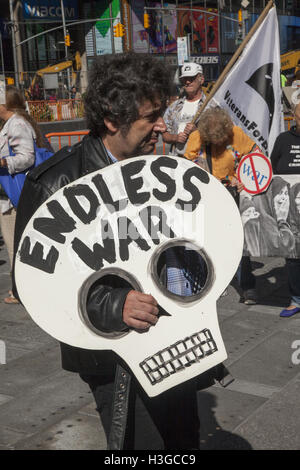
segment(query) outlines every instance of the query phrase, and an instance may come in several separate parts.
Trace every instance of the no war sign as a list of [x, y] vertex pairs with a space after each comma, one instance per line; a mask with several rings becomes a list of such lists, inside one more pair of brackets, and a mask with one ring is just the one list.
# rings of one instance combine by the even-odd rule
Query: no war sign
[[251, 194], [258, 194], [264, 192], [268, 187], [272, 179], [272, 167], [270, 162], [268, 158], [264, 155], [260, 153], [250, 153], [242, 158], [238, 167], [237, 172], [238, 179], [244, 186], [245, 191]]

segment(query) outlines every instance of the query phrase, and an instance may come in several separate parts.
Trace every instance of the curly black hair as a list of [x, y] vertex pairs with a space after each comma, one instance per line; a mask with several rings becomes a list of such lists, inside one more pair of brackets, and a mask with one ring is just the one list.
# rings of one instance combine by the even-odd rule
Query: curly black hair
[[88, 127], [94, 136], [103, 136], [106, 132], [106, 127], [104, 123], [104, 118], [108, 119], [121, 129], [128, 129], [131, 124], [139, 118], [138, 108], [146, 98], [152, 102], [156, 99], [160, 99], [164, 108], [170, 95], [172, 87], [172, 75], [170, 69], [161, 61], [148, 54], [131, 53], [98, 56], [93, 63], [89, 76], [89, 83], [84, 98], [85, 113]]

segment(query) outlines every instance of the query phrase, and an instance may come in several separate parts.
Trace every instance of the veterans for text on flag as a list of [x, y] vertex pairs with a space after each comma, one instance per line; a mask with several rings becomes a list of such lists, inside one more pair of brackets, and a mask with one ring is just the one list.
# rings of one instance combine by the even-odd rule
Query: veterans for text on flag
[[237, 61], [229, 71], [223, 83], [213, 96], [209, 106], [220, 106], [228, 111], [234, 123], [242, 128], [257, 144], [266, 156], [270, 156], [276, 138], [284, 129], [284, 124], [281, 101], [280, 72], [280, 56], [278, 22], [276, 11], [276, 7], [273, 7], [246, 45]]

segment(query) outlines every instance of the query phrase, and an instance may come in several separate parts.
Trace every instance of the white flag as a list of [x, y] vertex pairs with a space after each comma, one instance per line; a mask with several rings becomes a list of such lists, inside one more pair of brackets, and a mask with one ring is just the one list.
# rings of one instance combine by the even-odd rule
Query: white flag
[[5, 83], [5, 79], [0, 78], [0, 104], [4, 104], [6, 103], [6, 99], [5, 90], [6, 90]]
[[214, 106], [218, 105], [228, 111], [235, 125], [241, 127], [257, 144], [266, 156], [270, 156], [275, 141], [280, 132], [284, 132], [284, 124], [281, 100], [280, 73], [280, 54], [279, 35], [276, 8], [273, 7], [247, 44], [238, 60], [229, 71], [224, 81], [212, 98], [210, 105]]

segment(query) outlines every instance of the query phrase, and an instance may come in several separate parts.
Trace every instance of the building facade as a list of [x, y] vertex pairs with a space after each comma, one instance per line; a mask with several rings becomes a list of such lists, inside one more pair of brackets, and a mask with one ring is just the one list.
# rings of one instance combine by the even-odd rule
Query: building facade
[[[241, 2], [234, 0], [171, 0], [167, 2], [159, 1], [139, 0], [9, 0], [1, 12], [0, 26], [2, 49], [4, 51], [2, 68], [7, 76], [17, 76], [20, 86], [26, 88], [36, 72], [52, 64], [62, 64], [59, 73], [65, 78], [64, 63], [74, 60], [76, 52], [80, 54], [80, 86], [83, 92], [87, 82], [87, 71], [97, 55], [133, 50], [137, 52], [149, 52], [177, 67], [178, 57], [177, 38], [187, 38], [190, 58], [204, 65], [206, 80], [215, 80], [237, 48], [241, 38], [241, 30], [238, 23], [238, 12], [241, 8]], [[300, 0], [280, 0], [276, 2], [280, 28], [281, 53], [300, 47]], [[247, 33], [263, 9], [267, 2], [263, 0], [250, 0], [246, 9], [243, 8], [243, 34]], [[114, 26], [119, 23], [123, 23], [125, 35], [121, 37], [114, 37]], [[149, 27], [144, 27], [144, 12], [149, 13]], [[66, 32], [69, 37], [69, 46], [64, 45]], [[15, 46], [15, 55], [13, 49], [13, 38]]]

